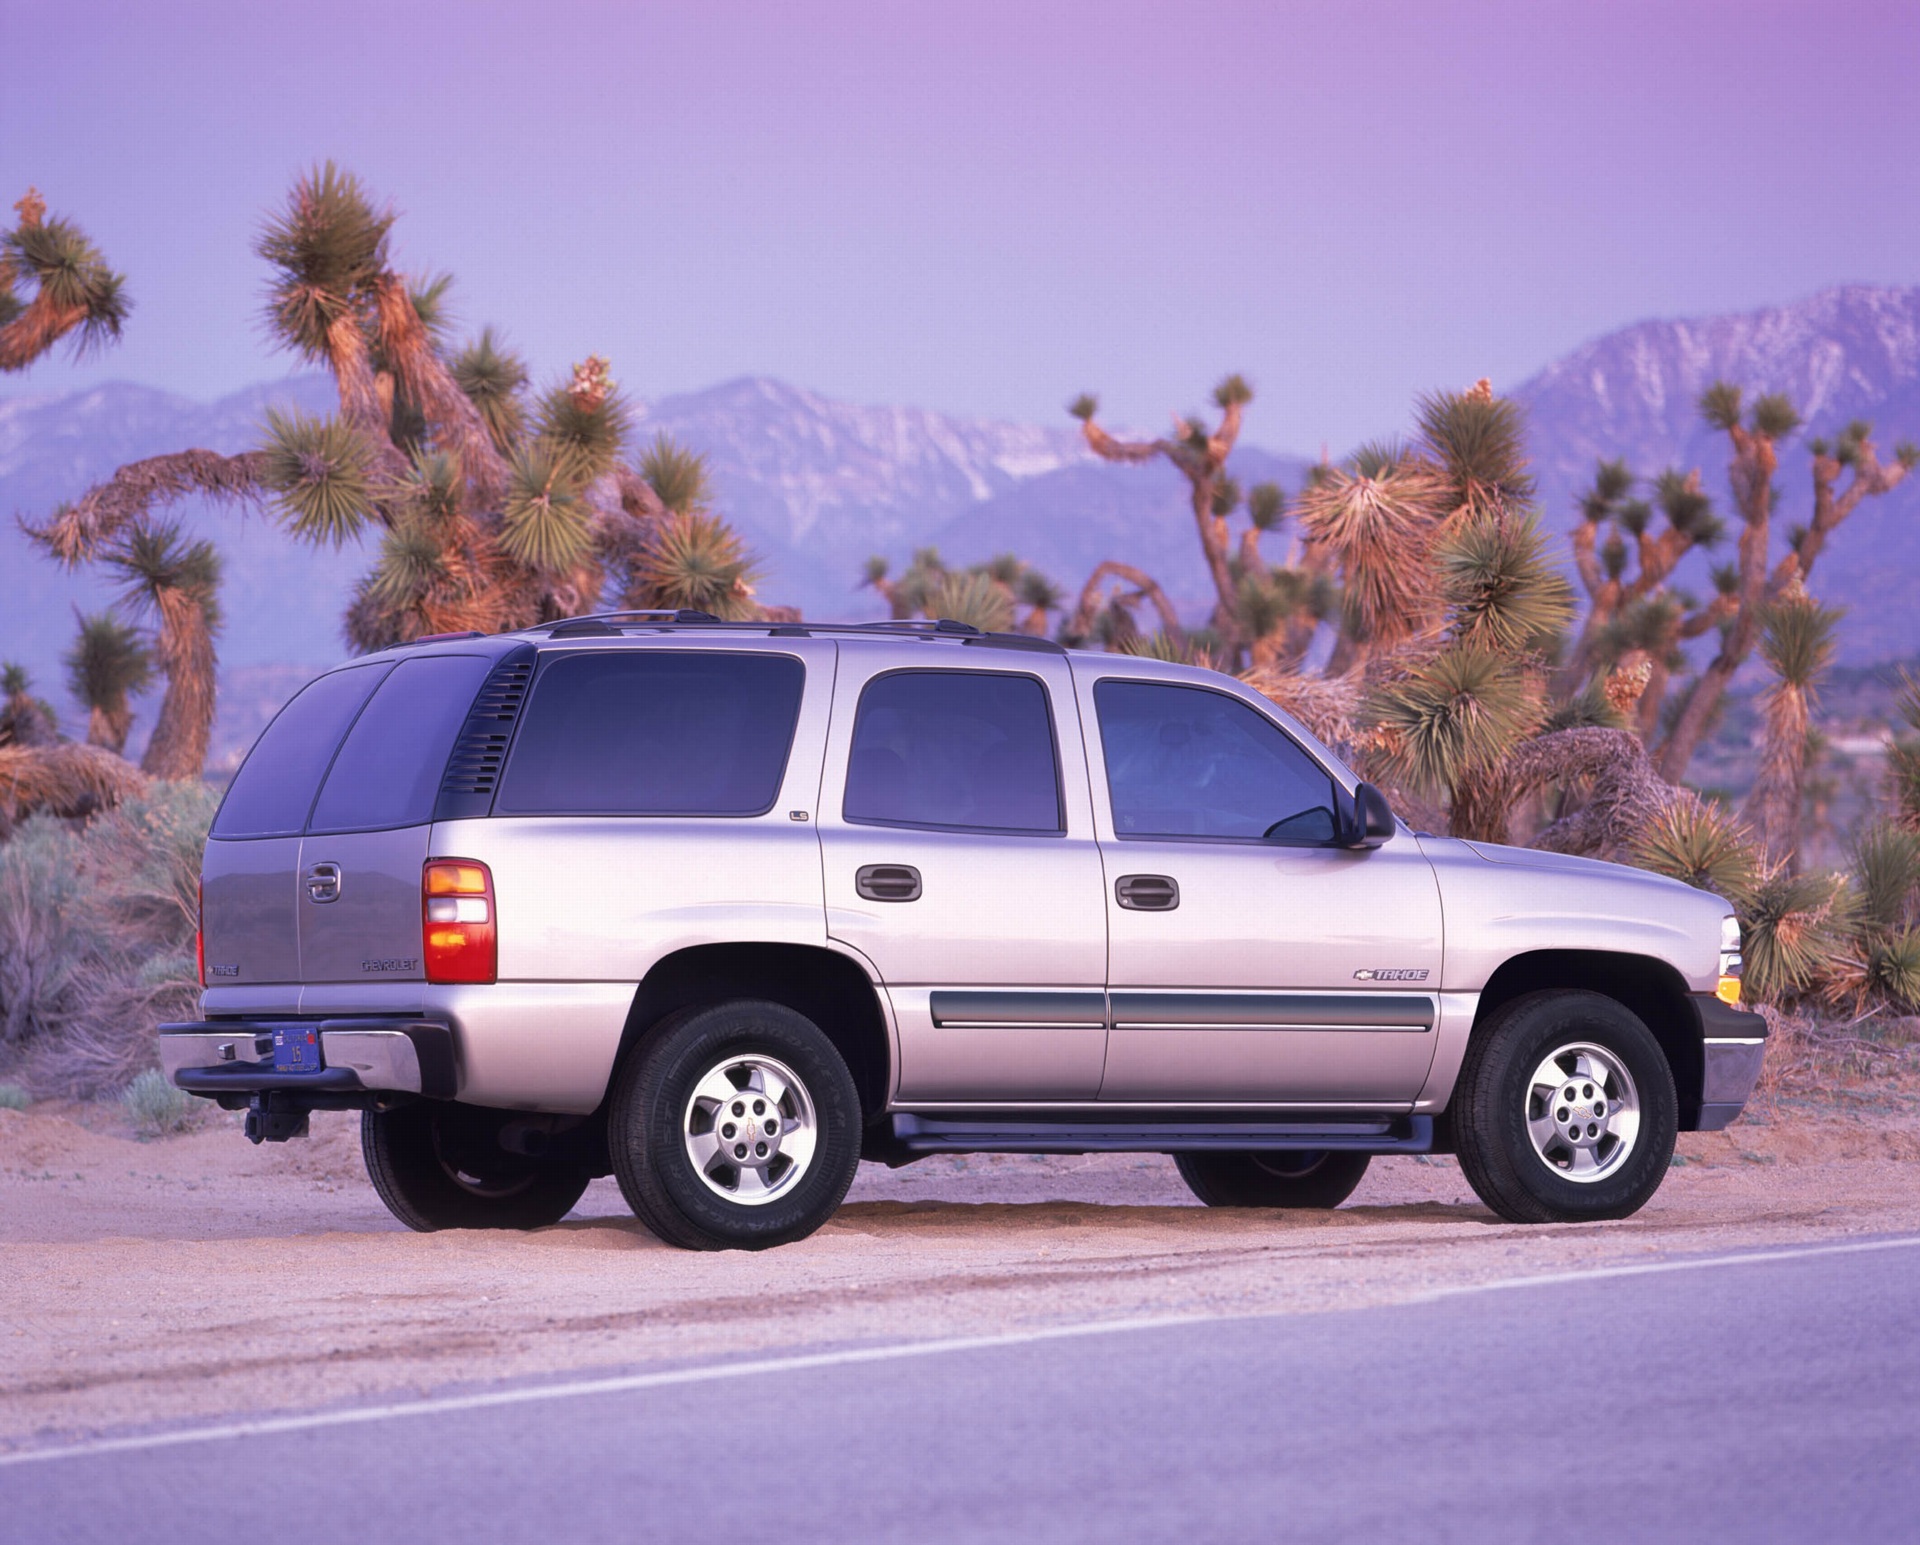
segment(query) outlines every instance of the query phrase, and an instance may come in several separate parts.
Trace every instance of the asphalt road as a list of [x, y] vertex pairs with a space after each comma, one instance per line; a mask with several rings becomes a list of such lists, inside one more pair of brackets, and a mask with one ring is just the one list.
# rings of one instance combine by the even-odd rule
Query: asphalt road
[[1025, 1333], [960, 1343], [832, 1349], [716, 1367], [638, 1370], [601, 1380], [465, 1393], [432, 1403], [257, 1424], [250, 1430], [162, 1434], [0, 1462], [0, 1538], [10, 1541], [693, 1541], [745, 1545], [821, 1540], [1213, 1541], [1218, 1540], [1582, 1541], [1920, 1539], [1920, 1238], [1530, 1280], [1362, 1311]]

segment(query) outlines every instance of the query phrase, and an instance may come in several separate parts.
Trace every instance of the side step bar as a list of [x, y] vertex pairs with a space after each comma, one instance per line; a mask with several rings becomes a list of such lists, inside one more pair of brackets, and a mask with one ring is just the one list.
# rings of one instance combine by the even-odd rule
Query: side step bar
[[1233, 1121], [1163, 1120], [1096, 1121], [1007, 1118], [948, 1119], [897, 1112], [891, 1119], [894, 1139], [903, 1148], [915, 1154], [992, 1152], [1041, 1153], [1340, 1150], [1380, 1154], [1432, 1152], [1434, 1143], [1433, 1117], [1416, 1115], [1360, 1120]]

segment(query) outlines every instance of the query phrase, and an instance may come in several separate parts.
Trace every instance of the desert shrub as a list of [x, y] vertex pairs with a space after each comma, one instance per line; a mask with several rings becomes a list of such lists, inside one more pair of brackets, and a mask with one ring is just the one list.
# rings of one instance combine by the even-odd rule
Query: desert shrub
[[192, 949], [200, 855], [219, 794], [199, 783], [158, 783], [77, 831], [47, 816], [27, 821], [0, 850], [0, 1052], [16, 1062], [40, 1091], [88, 1098], [120, 1088], [154, 1064], [153, 1026], [165, 1018], [191, 1017], [198, 989]]
[[148, 1069], [135, 1076], [122, 1095], [123, 1106], [138, 1131], [147, 1136], [162, 1136], [185, 1130], [195, 1123], [205, 1105], [200, 1099], [177, 1088], [158, 1069]]
[[25, 1110], [31, 1105], [31, 1098], [27, 1091], [16, 1083], [0, 1083], [0, 1109], [15, 1110]]

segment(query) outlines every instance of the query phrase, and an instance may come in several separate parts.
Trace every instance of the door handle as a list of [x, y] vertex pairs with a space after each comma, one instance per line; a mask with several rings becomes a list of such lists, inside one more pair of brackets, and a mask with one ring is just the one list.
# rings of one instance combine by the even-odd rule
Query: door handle
[[341, 892], [343, 876], [339, 864], [330, 862], [322, 862], [311, 866], [306, 876], [305, 883], [310, 900], [316, 903], [329, 903], [338, 899]]
[[1170, 911], [1179, 906], [1179, 886], [1173, 878], [1160, 875], [1125, 875], [1115, 882], [1115, 896], [1120, 907], [1133, 910]]
[[921, 875], [917, 868], [907, 865], [873, 864], [860, 867], [856, 873], [855, 881], [858, 894], [865, 899], [884, 902], [909, 902], [919, 899], [922, 893]]

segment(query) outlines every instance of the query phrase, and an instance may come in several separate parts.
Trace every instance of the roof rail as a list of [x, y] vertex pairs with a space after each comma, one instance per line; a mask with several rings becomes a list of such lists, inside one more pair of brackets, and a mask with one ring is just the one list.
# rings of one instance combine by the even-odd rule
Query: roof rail
[[1065, 654], [1065, 646], [1041, 636], [1011, 632], [989, 632], [955, 619], [887, 619], [861, 623], [759, 620], [728, 621], [704, 612], [681, 609], [640, 609], [589, 614], [543, 623], [521, 631], [561, 638], [619, 635], [622, 622], [657, 629], [689, 628], [698, 629], [766, 630], [771, 637], [807, 637], [816, 634], [891, 635], [929, 640], [945, 637], [966, 645]]

